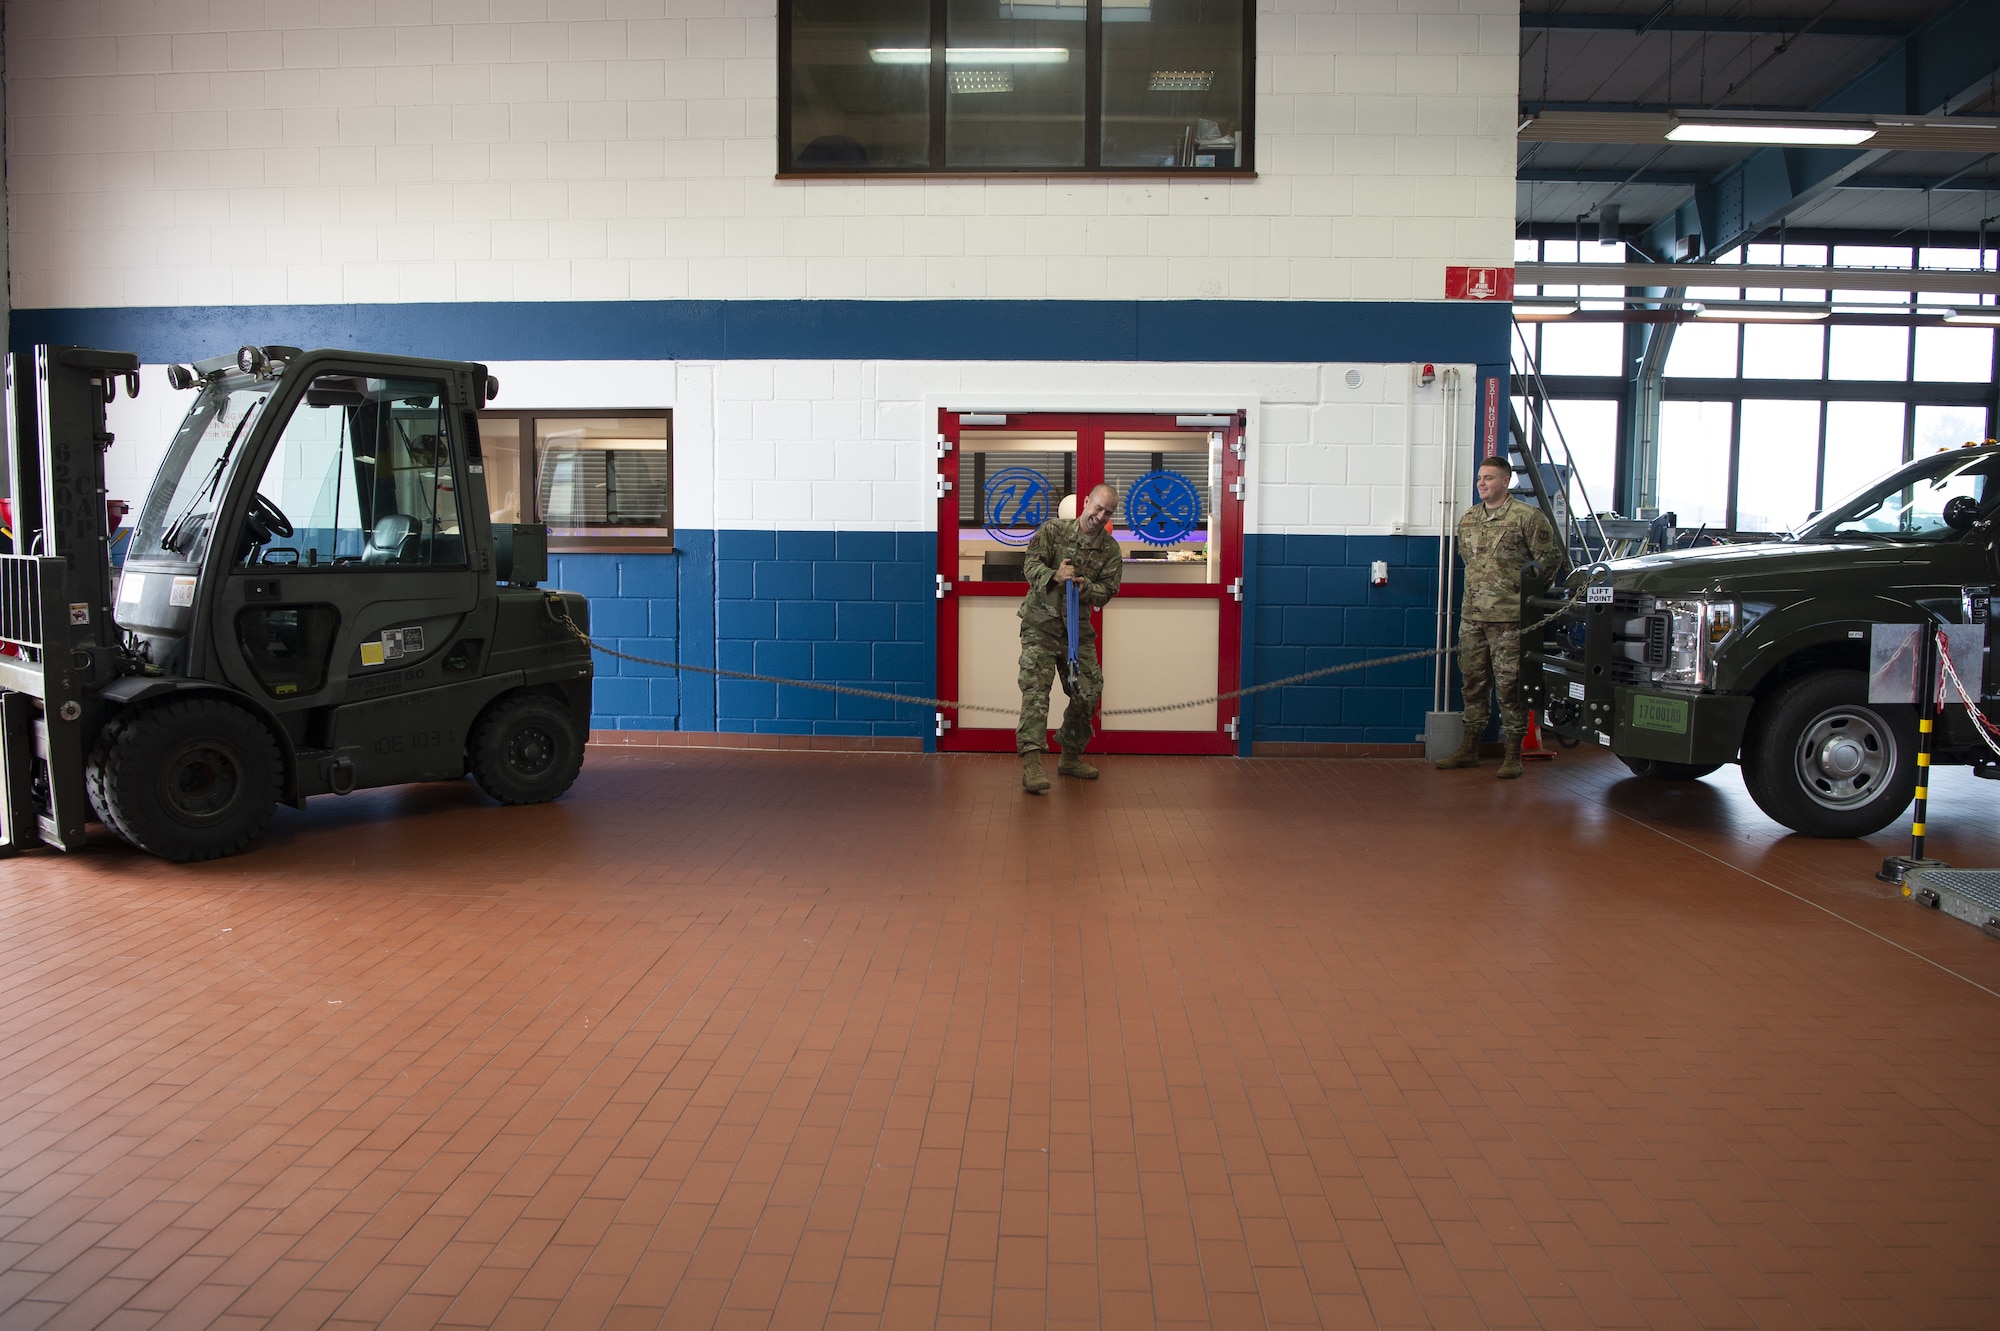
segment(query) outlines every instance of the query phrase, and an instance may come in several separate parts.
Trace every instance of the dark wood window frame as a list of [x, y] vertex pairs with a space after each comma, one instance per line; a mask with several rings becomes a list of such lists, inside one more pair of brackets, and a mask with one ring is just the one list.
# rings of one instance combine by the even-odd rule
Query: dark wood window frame
[[[528, 409], [488, 409], [477, 412], [480, 421], [507, 420], [518, 422], [517, 491], [523, 522], [545, 522], [540, 506], [535, 435], [538, 421], [615, 418], [664, 421], [669, 484], [665, 524], [656, 535], [571, 535], [550, 537], [550, 551], [572, 553], [607, 551], [673, 552], [675, 548], [675, 491], [672, 483], [674, 450], [673, 413], [671, 409], [604, 408]], [[489, 469], [495, 461], [489, 449], [485, 461]], [[489, 505], [492, 480], [489, 472]]]
[[877, 178], [882, 176], [1015, 177], [1137, 177], [1255, 178], [1256, 0], [1243, 0], [1242, 135], [1243, 161], [1233, 167], [1101, 166], [1103, 115], [1103, 0], [1087, 0], [1085, 26], [1084, 167], [949, 167], [944, 161], [949, 76], [945, 58], [949, 0], [930, 0], [931, 61], [928, 80], [930, 140], [928, 165], [804, 170], [795, 168], [791, 110], [793, 0], [778, 0], [778, 87], [777, 178], [790, 180]]

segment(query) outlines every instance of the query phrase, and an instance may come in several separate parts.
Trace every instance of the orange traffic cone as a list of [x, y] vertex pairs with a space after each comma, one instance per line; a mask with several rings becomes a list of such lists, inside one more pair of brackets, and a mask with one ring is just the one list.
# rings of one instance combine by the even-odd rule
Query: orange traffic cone
[[1540, 738], [1541, 728], [1537, 714], [1531, 711], [1529, 715], [1529, 723], [1521, 748], [1521, 756], [1523, 760], [1552, 760], [1555, 755], [1553, 751], [1543, 745]]

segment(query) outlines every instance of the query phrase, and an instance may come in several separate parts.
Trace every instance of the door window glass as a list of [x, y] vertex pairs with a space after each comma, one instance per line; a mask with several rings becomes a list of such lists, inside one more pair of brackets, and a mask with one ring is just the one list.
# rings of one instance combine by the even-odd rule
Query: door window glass
[[1105, 444], [1105, 479], [1117, 487], [1119, 498], [1114, 534], [1132, 565], [1127, 576], [1135, 581], [1219, 582], [1219, 543], [1210, 529], [1214, 494], [1220, 483], [1222, 432], [1156, 432], [1107, 432]]
[[1077, 491], [1077, 440], [1074, 431], [1030, 431], [964, 430], [960, 436], [959, 527], [959, 560], [961, 580], [1024, 582], [1025, 547], [1041, 523], [1058, 515], [1062, 500]]
[[437, 382], [328, 374], [315, 379], [288, 420], [256, 489], [282, 521], [252, 511], [247, 521], [242, 558], [264, 564], [395, 566], [464, 565], [465, 548], [443, 386]]

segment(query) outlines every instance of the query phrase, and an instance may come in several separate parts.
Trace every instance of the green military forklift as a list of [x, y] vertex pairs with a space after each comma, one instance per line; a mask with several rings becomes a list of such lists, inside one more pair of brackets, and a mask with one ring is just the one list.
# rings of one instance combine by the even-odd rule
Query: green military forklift
[[547, 576], [546, 528], [490, 523], [476, 413], [498, 390], [480, 364], [266, 345], [168, 371], [173, 388], [196, 394], [137, 515], [120, 572], [110, 567], [104, 461], [108, 404], [140, 387], [136, 355], [77, 347], [43, 346], [8, 356], [5, 411], [11, 552], [0, 557], [0, 851], [82, 848], [93, 817], [133, 845], [175, 862], [234, 854], [259, 835], [280, 800], [302, 809], [310, 796], [470, 775], [503, 805], [555, 800], [579, 774], [587, 735], [592, 669], [589, 649], [562, 620], [588, 632], [583, 598], [537, 588]]

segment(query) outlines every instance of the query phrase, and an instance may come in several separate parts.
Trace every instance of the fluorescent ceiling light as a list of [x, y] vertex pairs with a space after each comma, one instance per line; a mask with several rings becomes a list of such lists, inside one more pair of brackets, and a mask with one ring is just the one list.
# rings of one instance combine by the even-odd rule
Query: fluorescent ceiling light
[[1527, 304], [1516, 302], [1513, 307], [1513, 318], [1518, 322], [1543, 322], [1565, 319], [1577, 313], [1580, 307], [1573, 301], [1549, 303]]
[[1670, 141], [1733, 144], [1785, 146], [1856, 146], [1873, 138], [1876, 132], [1873, 128], [1742, 123], [1683, 123], [1668, 131], [1665, 137]]
[[1945, 315], [1946, 323], [1984, 326], [2000, 326], [2000, 306], [1987, 306], [1955, 309]]
[[1706, 305], [1698, 311], [1697, 317], [1701, 319], [1742, 322], [1803, 322], [1824, 321], [1830, 316], [1827, 308], [1742, 305], [1728, 306]]
[[[1067, 47], [1029, 47], [1025, 48], [947, 48], [946, 55], [947, 64], [989, 65], [1000, 64], [1062, 64], [1068, 61], [1070, 53]], [[931, 58], [931, 47], [914, 48], [872, 48], [869, 53], [873, 62], [883, 64], [927, 65]]]
[[952, 92], [962, 94], [987, 93], [1011, 93], [1014, 89], [1012, 71], [1004, 69], [958, 69], [950, 71], [950, 84]]

